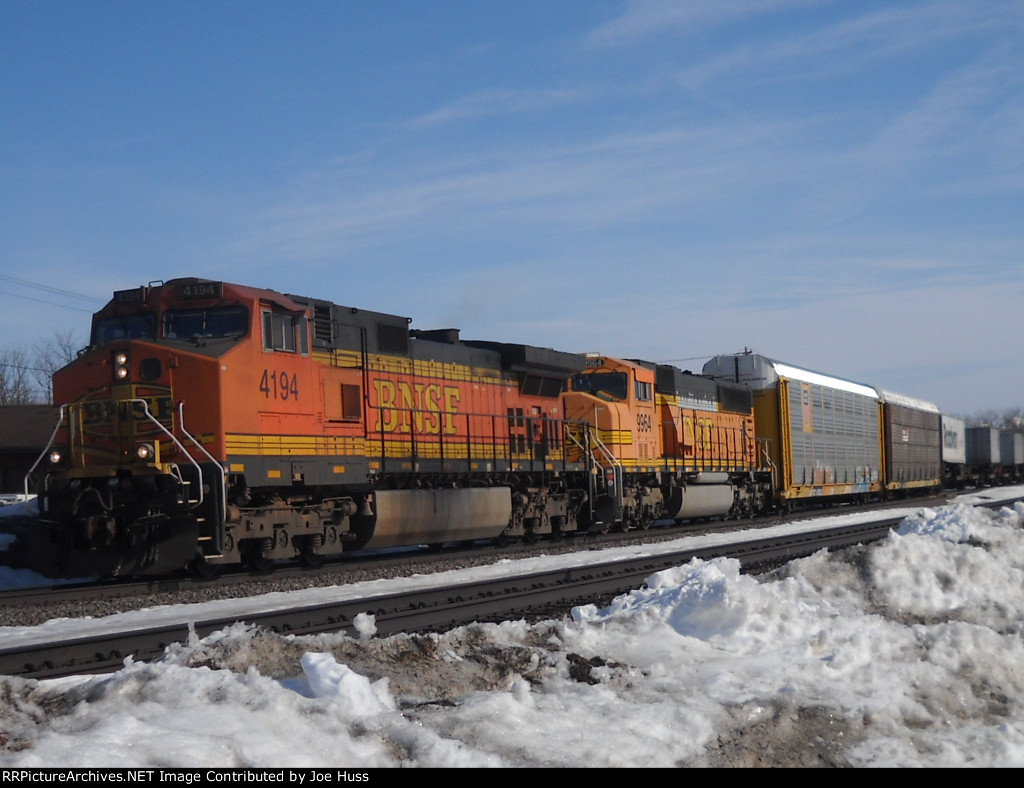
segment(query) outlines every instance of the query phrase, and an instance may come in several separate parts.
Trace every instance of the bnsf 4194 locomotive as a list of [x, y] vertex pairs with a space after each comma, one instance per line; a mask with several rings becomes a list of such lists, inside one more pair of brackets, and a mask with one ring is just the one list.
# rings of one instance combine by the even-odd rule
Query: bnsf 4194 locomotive
[[54, 401], [64, 403], [60, 433], [48, 452], [36, 556], [50, 558], [49, 574], [160, 574], [183, 567], [245, 562], [258, 567], [276, 559], [298, 557], [312, 563], [346, 550], [573, 530], [590, 485], [587, 452], [568, 460], [562, 394], [566, 378], [586, 365], [581, 356], [526, 346], [459, 342], [456, 331], [410, 332], [408, 319], [275, 292], [198, 279], [183, 279], [120, 292], [94, 317], [90, 347], [54, 377]]

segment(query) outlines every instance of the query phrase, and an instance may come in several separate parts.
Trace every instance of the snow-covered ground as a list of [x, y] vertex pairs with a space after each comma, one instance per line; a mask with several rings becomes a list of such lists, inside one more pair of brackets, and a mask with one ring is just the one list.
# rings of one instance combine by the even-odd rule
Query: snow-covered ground
[[[208, 638], [171, 648], [160, 663], [127, 665], [114, 675], [48, 682], [0, 678], [0, 767], [69, 766], [193, 767], [566, 766], [600, 767], [702, 765], [1024, 766], [1024, 503], [989, 512], [959, 503], [939, 509], [912, 510], [897, 534], [867, 547], [798, 560], [770, 577], [746, 577], [734, 560], [697, 561], [650, 577], [645, 587], [620, 597], [606, 608], [578, 607], [570, 619], [533, 624], [473, 625], [442, 635], [372, 638], [373, 619], [362, 621], [363, 636], [281, 637], [238, 624]], [[69, 632], [91, 623], [52, 622], [49, 629]], [[0, 628], [0, 640], [26, 634]]]

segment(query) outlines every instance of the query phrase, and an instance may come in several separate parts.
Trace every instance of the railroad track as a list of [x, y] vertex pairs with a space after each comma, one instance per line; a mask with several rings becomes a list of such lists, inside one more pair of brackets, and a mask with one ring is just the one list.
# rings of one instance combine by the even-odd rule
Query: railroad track
[[793, 526], [681, 539], [665, 543], [612, 550], [616, 555], [606, 558], [601, 551], [498, 564], [474, 570], [472, 579], [454, 583], [449, 572], [400, 581], [398, 591], [375, 591], [373, 582], [309, 590], [296, 603], [279, 602], [272, 610], [265, 599], [231, 600], [147, 611], [133, 618], [96, 619], [80, 622], [74, 635], [47, 635], [48, 627], [36, 627], [16, 638], [17, 642], [0, 649], [0, 673], [40, 679], [120, 669], [128, 655], [140, 661], [158, 658], [170, 644], [209, 634], [241, 620], [270, 630], [291, 634], [354, 631], [357, 615], [373, 614], [377, 635], [444, 629], [474, 621], [521, 617], [538, 608], [567, 610], [570, 606], [637, 588], [649, 574], [698, 558], [735, 557], [748, 566], [778, 561], [882, 537], [908, 513], [904, 512], [880, 517], [866, 516], [867, 522], [823, 529], [820, 525], [792, 531]]
[[[5, 625], [3, 609], [41, 604], [59, 610], [71, 603], [105, 600], [155, 598], [157, 604], [167, 600], [167, 594], [193, 596], [192, 592], [206, 593], [212, 590], [244, 586], [247, 593], [258, 594], [293, 581], [295, 585], [349, 583], [353, 574], [365, 575], [374, 572], [382, 576], [396, 576], [403, 573], [432, 571], [428, 565], [439, 559], [446, 562], [486, 563], [495, 559], [495, 548], [451, 546], [442, 550], [406, 548], [399, 552], [387, 551], [377, 554], [348, 554], [314, 569], [293, 563], [282, 563], [269, 572], [259, 573], [234, 567], [212, 577], [194, 577], [183, 574], [159, 578], [76, 582], [0, 591], [0, 627]], [[808, 516], [806, 511], [787, 517], [766, 516], [753, 521], [722, 520], [681, 526], [655, 527], [646, 531], [613, 532], [570, 536], [559, 542], [516, 543], [500, 548], [500, 557], [514, 560], [532, 555], [596, 549], [638, 542], [674, 540], [688, 536], [730, 532], [757, 527], [767, 527]], [[877, 502], [866, 506], [826, 509], [830, 515], [840, 511], [867, 511], [892, 508], [893, 504]], [[915, 506], [937, 506], [949, 503], [949, 493], [931, 498], [913, 501]], [[809, 516], [822, 516], [822, 510], [816, 510]]]
[[[356, 633], [356, 618], [361, 614], [372, 614], [379, 637], [402, 632], [441, 630], [472, 622], [527, 617], [535, 611], [559, 611], [638, 588], [650, 574], [700, 558], [733, 557], [747, 569], [772, 565], [824, 549], [836, 549], [881, 538], [921, 505], [875, 512], [864, 512], [843, 517], [844, 524], [822, 524], [822, 518], [772, 527], [680, 538], [660, 543], [505, 562], [473, 570], [471, 580], [447, 572], [396, 581], [362, 583], [303, 591], [299, 601], [288, 601], [289, 594], [275, 595], [273, 605], [265, 597], [153, 609], [134, 617], [129, 613], [114, 620], [98, 619], [81, 622], [74, 635], [47, 635], [48, 627], [37, 627], [4, 639], [17, 641], [0, 649], [0, 673], [31, 678], [47, 678], [118, 670], [129, 656], [139, 662], [159, 658], [170, 644], [201, 637], [241, 621], [277, 632], [296, 635], [337, 632]], [[998, 507], [1015, 499], [996, 496], [975, 505]]]

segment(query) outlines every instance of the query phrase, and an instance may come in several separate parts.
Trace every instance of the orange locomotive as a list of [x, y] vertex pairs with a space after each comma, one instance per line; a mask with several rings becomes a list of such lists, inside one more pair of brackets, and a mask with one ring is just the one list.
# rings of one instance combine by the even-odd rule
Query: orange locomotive
[[615, 359], [589, 354], [586, 369], [572, 377], [571, 389], [565, 396], [567, 417], [573, 422], [587, 422], [596, 465], [604, 469], [606, 483], [594, 506], [596, 522], [646, 528], [659, 519], [681, 520], [707, 517], [750, 516], [771, 504], [770, 470], [756, 441], [751, 390], [686, 372], [671, 366]]
[[33, 552], [45, 573], [64, 576], [162, 574], [190, 565], [199, 569], [239, 561], [261, 568], [274, 559], [300, 558], [311, 564], [346, 550], [571, 531], [588, 519], [594, 477], [587, 452], [570, 455], [562, 396], [566, 378], [585, 366], [583, 356], [522, 345], [459, 341], [457, 330], [410, 332], [406, 318], [220, 282], [188, 278], [120, 292], [94, 317], [90, 347], [54, 377], [54, 400], [62, 404], [60, 430], [46, 453], [47, 466], [40, 480], [41, 517]]

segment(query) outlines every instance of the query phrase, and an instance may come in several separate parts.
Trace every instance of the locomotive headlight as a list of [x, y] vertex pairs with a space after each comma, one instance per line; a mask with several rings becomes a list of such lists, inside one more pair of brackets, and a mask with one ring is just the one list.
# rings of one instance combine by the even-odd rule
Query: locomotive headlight
[[146, 461], [152, 460], [155, 456], [155, 448], [150, 444], [143, 443], [137, 446], [136, 451], [136, 455], [139, 460]]
[[48, 455], [48, 460], [51, 464], [56, 465], [60, 463], [63, 458], [62, 453], [58, 450], [52, 450]]
[[128, 378], [129, 374], [129, 358], [127, 352], [116, 352], [113, 357], [113, 373], [116, 380], [124, 380]]

